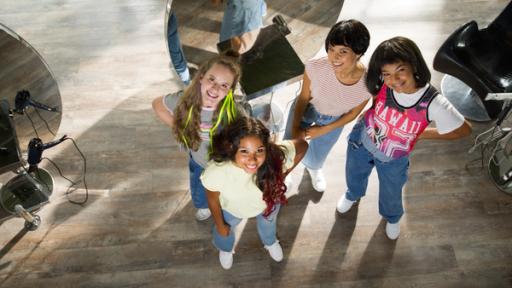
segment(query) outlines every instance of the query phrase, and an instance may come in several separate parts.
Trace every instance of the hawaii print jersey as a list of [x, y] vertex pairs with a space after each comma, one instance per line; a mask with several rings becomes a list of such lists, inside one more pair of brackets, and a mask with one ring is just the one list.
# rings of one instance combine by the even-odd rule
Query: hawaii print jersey
[[367, 133], [381, 152], [394, 159], [407, 155], [411, 152], [416, 142], [418, 137], [430, 123], [427, 113], [429, 104], [438, 93], [436, 89], [431, 86], [426, 90], [417, 103], [410, 107], [405, 107], [398, 104], [394, 97], [392, 90], [384, 84], [376, 97], [374, 105], [365, 115], [364, 119]]

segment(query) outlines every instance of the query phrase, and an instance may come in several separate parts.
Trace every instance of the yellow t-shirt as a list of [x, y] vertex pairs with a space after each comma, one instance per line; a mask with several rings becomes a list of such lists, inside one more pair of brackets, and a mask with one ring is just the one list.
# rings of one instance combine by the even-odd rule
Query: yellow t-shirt
[[[211, 191], [221, 192], [219, 198], [222, 209], [239, 218], [247, 218], [254, 217], [262, 213], [266, 209], [266, 204], [262, 198], [263, 192], [256, 186], [254, 174], [248, 174], [242, 169], [238, 167], [231, 161], [217, 163], [213, 161], [209, 161], [201, 177], [202, 184], [207, 189]], [[284, 150], [286, 159], [284, 165], [284, 170], [291, 168], [296, 154], [294, 145], [292, 141], [286, 140], [276, 144], [286, 147]]]

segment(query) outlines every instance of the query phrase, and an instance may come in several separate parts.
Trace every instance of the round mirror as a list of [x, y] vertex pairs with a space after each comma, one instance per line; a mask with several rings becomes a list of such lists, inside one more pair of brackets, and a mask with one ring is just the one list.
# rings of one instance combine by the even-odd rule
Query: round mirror
[[26, 151], [29, 141], [35, 137], [41, 138], [44, 143], [54, 139], [59, 127], [61, 119], [61, 99], [57, 83], [47, 64], [38, 52], [26, 41], [6, 26], [0, 24], [0, 100], [7, 102], [10, 109], [14, 111], [12, 121], [15, 127], [17, 138], [21, 151]]
[[[324, 41], [331, 26], [335, 24], [341, 11], [343, 1], [333, 0], [320, 0], [316, 1], [304, 0], [294, 1], [281, 0], [264, 1], [247, 1], [252, 2], [265, 3], [263, 21], [263, 27], [272, 24], [272, 19], [280, 14], [287, 23], [291, 33], [286, 37], [296, 52], [300, 59], [304, 62], [313, 57], [324, 45]], [[193, 2], [186, 0], [168, 0], [165, 21], [165, 36], [167, 40], [169, 22], [171, 13], [176, 17], [179, 37], [187, 63], [197, 65], [210, 58], [213, 54], [217, 54], [217, 45], [220, 41], [219, 37], [225, 8], [231, 2], [235, 3], [240, 0], [223, 0], [221, 4], [214, 5], [212, 0], [202, 0]]]

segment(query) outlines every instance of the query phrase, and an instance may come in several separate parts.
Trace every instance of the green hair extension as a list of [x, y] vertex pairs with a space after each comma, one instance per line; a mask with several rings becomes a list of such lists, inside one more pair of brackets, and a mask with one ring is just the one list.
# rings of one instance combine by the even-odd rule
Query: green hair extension
[[[233, 95], [232, 89], [230, 89], [224, 100], [219, 112], [217, 120], [214, 126], [210, 129], [209, 133], [210, 143], [210, 154], [212, 151], [212, 147], [211, 143], [213, 142], [213, 136], [220, 125], [223, 119], [224, 114], [226, 114], [228, 123], [231, 123], [236, 117], [236, 108]], [[187, 128], [190, 121], [192, 117], [193, 107], [192, 105], [188, 112], [187, 118], [184, 126], [183, 131]], [[181, 138], [187, 149], [190, 149], [188, 143], [186, 136], [182, 132]]]
[[[184, 131], [187, 127], [192, 117], [193, 107], [194, 106], [191, 106], [188, 112], [188, 114], [183, 130]], [[187, 149], [190, 149], [186, 137], [182, 131], [181, 136], [182, 140], [185, 145]]]
[[236, 115], [236, 109], [233, 94], [231, 89], [230, 89], [224, 100], [219, 112], [219, 116], [214, 126], [211, 128], [209, 133], [210, 137], [210, 142], [212, 142], [212, 138], [220, 124], [223, 119], [224, 111], [228, 118], [228, 123], [230, 123], [235, 119]]

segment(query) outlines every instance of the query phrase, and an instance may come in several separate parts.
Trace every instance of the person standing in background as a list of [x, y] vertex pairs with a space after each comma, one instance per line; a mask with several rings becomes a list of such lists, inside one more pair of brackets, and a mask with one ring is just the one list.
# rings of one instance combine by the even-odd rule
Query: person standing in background
[[173, 10], [169, 11], [169, 16], [167, 24], [167, 39], [169, 52], [171, 60], [175, 70], [182, 82], [186, 85], [190, 85], [190, 74], [189, 70], [187, 66], [187, 61], [184, 55], [181, 45], [178, 32], [177, 21], [176, 17]]
[[[245, 33], [259, 28], [263, 26], [263, 18], [266, 14], [266, 4], [264, 0], [227, 0], [224, 12], [220, 33], [219, 41], [222, 42], [235, 36], [239, 36]], [[216, 6], [220, 5], [224, 1], [220, 0], [211, 0], [211, 3]]]

